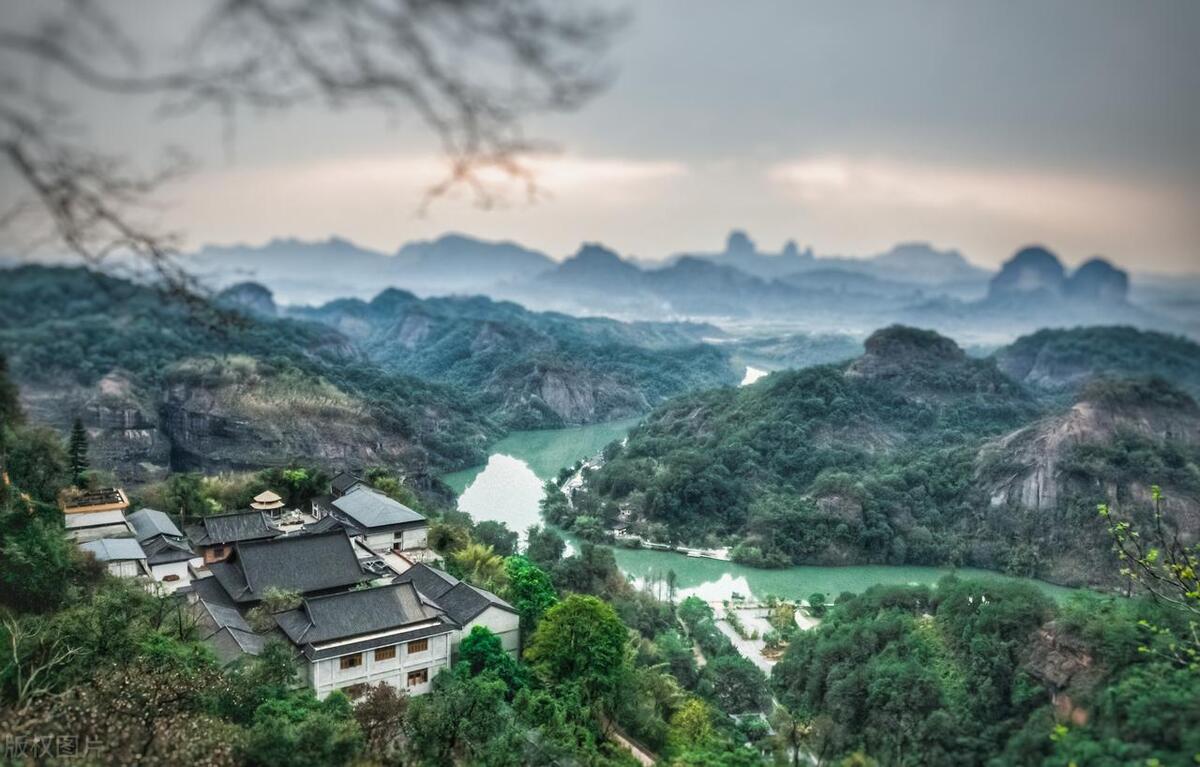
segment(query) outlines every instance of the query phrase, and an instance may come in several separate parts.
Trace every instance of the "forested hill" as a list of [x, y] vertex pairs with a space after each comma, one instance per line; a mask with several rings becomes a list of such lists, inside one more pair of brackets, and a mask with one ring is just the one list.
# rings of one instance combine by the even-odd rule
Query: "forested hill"
[[735, 383], [738, 378], [726, 354], [700, 339], [722, 334], [712, 326], [683, 323], [625, 323], [603, 318], [579, 318], [553, 313], [534, 313], [512, 303], [474, 297], [420, 299], [404, 291], [389, 288], [369, 302], [352, 299], [335, 301], [320, 307], [291, 310], [291, 315], [321, 322], [339, 330], [383, 369], [456, 385], [480, 396], [501, 424], [513, 428], [541, 428], [616, 419], [642, 413], [670, 396], [692, 390]]
[[478, 461], [484, 447], [502, 432], [474, 401], [443, 385], [383, 371], [359, 356], [344, 336], [322, 325], [244, 315], [235, 321], [205, 312], [199, 314], [151, 289], [85, 270], [28, 266], [5, 272], [0, 280], [0, 352], [6, 355], [32, 420], [65, 428], [78, 416], [91, 431], [93, 462], [130, 480], [151, 478], [166, 469], [256, 469], [289, 461], [379, 463], [401, 466], [416, 474]]
[[[1138, 391], [1156, 391], [1155, 397], [1113, 395], [1115, 382], [1090, 387], [1070, 414], [1088, 428], [1059, 425], [1061, 410], [1042, 405], [991, 360], [970, 359], [950, 340], [928, 331], [893, 326], [869, 337], [864, 355], [849, 363], [773, 374], [755, 386], [702, 393], [673, 400], [652, 414], [588, 481], [591, 492], [576, 504], [576, 515], [601, 518], [601, 527], [625, 526], [652, 539], [735, 546], [734, 558], [759, 565], [885, 563], [974, 565], [1071, 583], [1102, 581], [1111, 571], [1107, 548], [1088, 532], [1104, 533], [1095, 516], [1096, 502], [1137, 505], [1152, 482], [1166, 485], [1176, 505], [1170, 512], [1190, 530], [1200, 515], [1200, 425], [1192, 398], [1163, 381], [1141, 382]], [[1053, 485], [1057, 495], [1040, 506], [1021, 491], [1040, 482]]]
[[65, 430], [77, 416], [90, 429], [96, 465], [115, 469], [126, 482], [149, 479], [171, 469], [255, 469], [298, 460], [320, 465], [396, 465], [417, 476], [481, 462], [484, 448], [507, 429], [581, 423], [642, 413], [671, 394], [735, 380], [727, 356], [697, 339], [719, 332], [706, 326], [634, 324], [537, 314], [485, 299], [420, 300], [400, 291], [387, 291], [373, 302], [341, 301], [291, 317], [280, 317], [268, 291], [248, 284], [220, 295], [221, 317], [208, 307], [196, 313], [149, 288], [86, 270], [28, 266], [5, 271], [0, 282], [0, 343], [32, 418]]
[[1125, 326], [1100, 326], [1068, 329], [1045, 329], [1019, 339], [998, 351], [995, 356], [1001, 370], [1040, 395], [1059, 400], [1069, 400], [1090, 382], [1102, 377], [1157, 376], [1164, 378], [1195, 397], [1200, 397], [1200, 345], [1188, 338]]

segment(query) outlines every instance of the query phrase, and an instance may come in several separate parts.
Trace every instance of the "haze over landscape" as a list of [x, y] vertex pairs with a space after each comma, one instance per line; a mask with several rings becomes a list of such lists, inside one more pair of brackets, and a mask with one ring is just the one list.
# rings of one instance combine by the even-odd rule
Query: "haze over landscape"
[[[1045, 242], [1071, 267], [1099, 254], [1134, 272], [1196, 272], [1200, 237], [1199, 56], [1192, 36], [1200, 10], [1183, 0], [1138, 7], [1113, 0], [1091, 3], [1083, 14], [1071, 3], [1015, 2], [999, 6], [933, 2], [925, 13], [883, 2], [825, 4], [765, 2], [743, 8], [678, 1], [636, 8], [609, 55], [593, 65], [611, 85], [570, 115], [533, 116], [525, 131], [562, 149], [532, 162], [546, 197], [529, 205], [519, 184], [512, 185], [501, 210], [479, 210], [468, 193], [418, 212], [424, 190], [445, 172], [438, 147], [411, 116], [387, 119], [353, 102], [332, 114], [317, 105], [240, 119], [227, 144], [219, 113], [156, 118], [153, 101], [78, 95], [101, 146], [150, 164], [168, 144], [195, 155], [200, 170], [171, 187], [158, 214], [195, 249], [204, 244], [262, 243], [278, 236], [314, 240], [337, 236], [389, 253], [404, 243], [458, 230], [487, 240], [511, 239], [561, 260], [589, 240], [649, 261], [713, 248], [731, 228], [743, 227], [773, 251], [789, 238], [827, 255], [867, 256], [912, 239], [962, 251], [973, 263], [994, 270], [1024, 243]], [[135, 16], [139, 40], [148, 41], [143, 69], [173, 51], [187, 23], [178, 4], [115, 3], [120, 18]], [[37, 14], [34, 6], [17, 7], [13, 21]]]
[[303, 767], [1183, 767], [1200, 763], [1200, 25], [1200, 4], [1183, 0], [1060, 2], [616, 2], [612, 0], [53, 0], [0, 3], [0, 688], [0, 763]]

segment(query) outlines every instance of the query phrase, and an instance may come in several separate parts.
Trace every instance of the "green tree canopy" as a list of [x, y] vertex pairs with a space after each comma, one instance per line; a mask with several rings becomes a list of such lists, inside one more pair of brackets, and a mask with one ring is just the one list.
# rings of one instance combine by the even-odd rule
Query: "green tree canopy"
[[587, 702], [596, 702], [613, 692], [620, 677], [619, 673], [626, 661], [628, 631], [611, 606], [595, 597], [574, 594], [548, 610], [532, 636], [525, 655], [535, 673], [547, 683], [553, 685], [568, 684], [578, 686]]
[[525, 557], [519, 556], [511, 556], [504, 561], [508, 580], [505, 595], [517, 610], [520, 617], [522, 634], [527, 635], [532, 632], [546, 611], [557, 603], [557, 595], [549, 574]]

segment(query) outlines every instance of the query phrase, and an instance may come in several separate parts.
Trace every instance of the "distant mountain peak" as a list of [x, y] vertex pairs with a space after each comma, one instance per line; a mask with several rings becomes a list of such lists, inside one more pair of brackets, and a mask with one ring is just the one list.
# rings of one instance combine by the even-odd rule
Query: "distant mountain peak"
[[232, 285], [219, 292], [215, 298], [217, 303], [224, 306], [245, 311], [251, 314], [266, 316], [276, 316], [278, 310], [271, 290], [257, 282], [247, 281]]
[[1095, 257], [1080, 265], [1066, 282], [1065, 289], [1068, 296], [1075, 299], [1117, 302], [1125, 303], [1129, 288], [1129, 277], [1127, 272], [1117, 268], [1103, 258]]
[[1044, 246], [1032, 245], [1023, 248], [1004, 264], [989, 286], [988, 298], [993, 301], [1018, 299], [1031, 296], [1063, 298], [1084, 301], [1104, 301], [1125, 304], [1129, 287], [1129, 275], [1102, 258], [1092, 258], [1069, 275], [1058, 257]]
[[1021, 249], [1010, 259], [1004, 263], [1000, 271], [990, 282], [988, 297], [993, 300], [1039, 294], [1062, 295], [1066, 280], [1065, 269], [1057, 256], [1041, 245], [1030, 245]]
[[576, 253], [569, 260], [590, 265], [609, 265], [614, 266], [625, 265], [625, 263], [615, 251], [599, 243], [584, 243]]
[[730, 255], [753, 255], [757, 253], [757, 246], [744, 230], [736, 229], [729, 233], [726, 243], [725, 254]]
[[802, 252], [794, 239], [788, 239], [785, 243], [779, 255], [782, 259], [791, 260], [798, 259], [806, 261], [811, 261], [815, 260], [815, 256], [811, 248], [807, 248]]

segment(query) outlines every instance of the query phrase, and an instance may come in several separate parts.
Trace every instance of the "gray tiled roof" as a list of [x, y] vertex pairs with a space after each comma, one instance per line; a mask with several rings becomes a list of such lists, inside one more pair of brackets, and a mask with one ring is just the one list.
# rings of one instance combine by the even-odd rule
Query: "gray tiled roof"
[[178, 528], [165, 513], [154, 509], [145, 508], [128, 515], [127, 520], [133, 528], [137, 539], [141, 541], [160, 534], [179, 538], [183, 535]]
[[441, 570], [422, 564], [416, 564], [394, 579], [395, 582], [412, 582], [419, 592], [428, 598], [435, 601], [452, 588], [460, 583], [458, 579]]
[[349, 587], [370, 579], [360, 566], [350, 541], [342, 530], [334, 530], [323, 534], [287, 536], [265, 541], [245, 542], [236, 544], [233, 556], [225, 562], [209, 564], [209, 570], [234, 602], [260, 601], [268, 589], [275, 588], [309, 594]]
[[[201, 622], [207, 631], [202, 638], [211, 646], [222, 661], [228, 663], [236, 660], [244, 655], [258, 655], [265, 645], [265, 638], [254, 632], [237, 609], [221, 600], [220, 596], [215, 599], [206, 598], [204, 594], [206, 589], [202, 586], [196, 590], [200, 596], [196, 602], [204, 612]], [[195, 583], [200, 584], [213, 579], [204, 579]]]
[[438, 613], [423, 605], [412, 583], [404, 583], [358, 590], [328, 596], [305, 599], [299, 608], [276, 615], [276, 621], [284, 633], [296, 644], [314, 644], [402, 628], [407, 625], [421, 623], [438, 618]]
[[160, 534], [139, 541], [150, 565], [163, 564], [189, 560], [197, 556], [185, 539], [172, 537]]
[[103, 538], [80, 544], [80, 548], [93, 554], [97, 560], [102, 562], [132, 560], [146, 560], [146, 555], [137, 541], [132, 538]]
[[326, 532], [337, 529], [342, 529], [344, 525], [341, 521], [332, 516], [326, 516], [314, 523], [304, 526], [302, 532], [306, 534], [317, 534]]
[[270, 523], [261, 511], [248, 511], [204, 517], [199, 524], [189, 529], [189, 536], [195, 544], [203, 546], [217, 544], [225, 544], [273, 538], [282, 533]]
[[232, 606], [202, 599], [197, 601], [209, 615], [215, 627], [220, 628], [231, 628], [246, 632], [252, 632], [252, 629], [238, 610]]
[[330, 488], [334, 493], [339, 495], [343, 494], [354, 485], [363, 482], [360, 478], [347, 471], [340, 471], [330, 480]]
[[385, 530], [389, 528], [413, 526], [426, 523], [426, 517], [373, 489], [358, 485], [345, 495], [333, 500], [330, 504], [356, 527], [364, 531]]
[[411, 582], [419, 592], [437, 605], [454, 621], [460, 625], [464, 625], [476, 617], [491, 605], [510, 612], [515, 612], [511, 605], [491, 592], [459, 580], [445, 572], [424, 564], [416, 564], [394, 579], [396, 583]]

